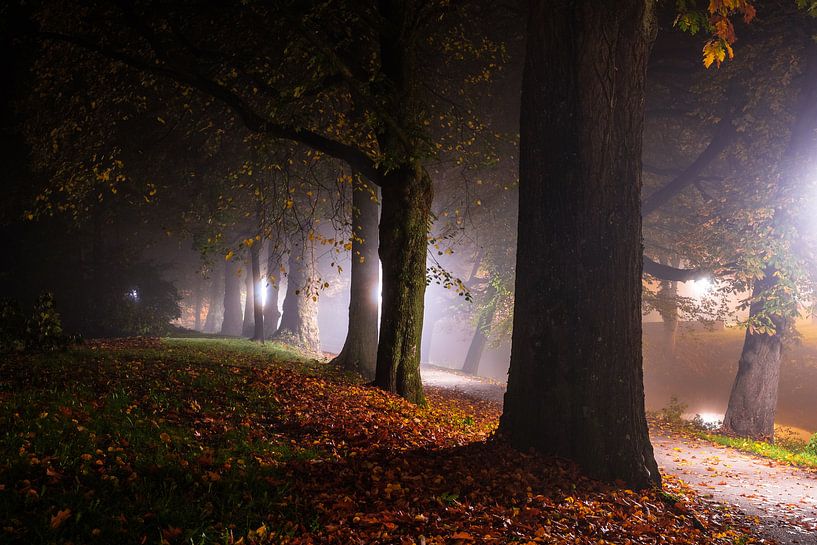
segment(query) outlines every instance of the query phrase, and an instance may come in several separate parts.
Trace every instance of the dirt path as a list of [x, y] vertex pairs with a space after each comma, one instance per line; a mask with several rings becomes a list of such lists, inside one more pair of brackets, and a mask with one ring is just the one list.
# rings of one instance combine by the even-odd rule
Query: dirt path
[[[716, 502], [732, 505], [751, 517], [756, 517], [757, 523], [768, 536], [777, 540], [782, 544], [817, 545], [817, 472], [811, 472], [776, 463], [698, 439], [668, 435], [653, 430], [651, 437], [656, 457], [662, 472], [676, 475], [706, 498]], [[501, 403], [506, 386], [495, 382], [467, 376], [436, 367], [427, 366], [422, 369], [423, 380], [426, 385], [457, 390], [484, 399]]]

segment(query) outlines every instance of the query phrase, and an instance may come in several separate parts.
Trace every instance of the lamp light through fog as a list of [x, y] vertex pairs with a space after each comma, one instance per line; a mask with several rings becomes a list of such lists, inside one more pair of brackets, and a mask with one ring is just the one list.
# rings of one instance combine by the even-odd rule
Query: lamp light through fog
[[713, 285], [711, 279], [707, 278], [702, 278], [691, 281], [691, 288], [692, 292], [695, 297], [701, 297], [707, 294], [711, 289]]

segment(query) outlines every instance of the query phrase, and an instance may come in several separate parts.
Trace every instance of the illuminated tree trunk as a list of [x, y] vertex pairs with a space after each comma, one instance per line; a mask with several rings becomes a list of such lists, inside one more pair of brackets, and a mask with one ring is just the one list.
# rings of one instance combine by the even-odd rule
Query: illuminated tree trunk
[[487, 341], [487, 333], [493, 321], [496, 307], [495, 294], [496, 296], [496, 287], [490, 282], [485, 292], [487, 304], [480, 314], [477, 322], [476, 329], [469, 347], [462, 369], [463, 372], [478, 376], [479, 367]]
[[264, 311], [262, 299], [256, 292], [261, 280], [260, 263], [260, 243], [255, 243], [250, 247], [251, 261], [251, 267], [250, 284], [247, 298], [252, 297], [253, 313], [253, 329], [252, 340], [258, 341], [263, 343], [264, 339]]
[[661, 482], [649, 439], [645, 414], [641, 351], [641, 156], [645, 73], [653, 27], [652, 0], [546, 2], [531, 0], [521, 102], [519, 219], [514, 322], [509, 379], [499, 433], [518, 449], [536, 448], [542, 452], [576, 461], [591, 476], [610, 481], [621, 480], [636, 488]]
[[238, 273], [240, 265], [232, 261], [225, 262], [224, 293], [224, 316], [221, 331], [222, 335], [239, 336], [242, 330], [241, 301], [240, 298], [240, 278]]
[[361, 180], [361, 185], [353, 189], [353, 235], [351, 257], [351, 278], [348, 333], [343, 348], [333, 363], [347, 370], [357, 372], [369, 380], [374, 379], [377, 359], [378, 331], [379, 279], [378, 238], [378, 216], [379, 206], [376, 198], [377, 194], [374, 188]]
[[254, 327], [254, 291], [252, 277], [251, 262], [247, 270], [244, 271], [245, 298], [243, 316], [242, 329], [241, 336], [249, 338], [253, 337]]
[[[278, 323], [281, 317], [278, 305], [280, 274], [279, 276], [279, 266], [273, 267], [273, 263], [278, 261], [271, 258], [276, 255], [273, 241], [269, 241], [269, 257], [267, 265], [267, 278], [265, 279], [266, 299], [266, 303], [264, 307], [264, 332], [265, 338], [269, 338], [274, 334], [278, 327]], [[274, 280], [270, 277], [274, 275]]]
[[[781, 315], [774, 315], [773, 319], [775, 330], [774, 334], [754, 332], [747, 328], [743, 349], [739, 362], [737, 375], [732, 388], [726, 413], [724, 417], [723, 428], [725, 432], [745, 437], [772, 439], [774, 434], [774, 424], [778, 395], [779, 378], [783, 345], [783, 338], [787, 328], [787, 319]], [[776, 281], [774, 270], [768, 269], [763, 279], [755, 281], [752, 295], [754, 300], [750, 306], [750, 320], [761, 312], [764, 304], [763, 295], [765, 291], [774, 288]]]
[[313, 259], [309, 252], [305, 251], [303, 241], [292, 239], [288, 265], [287, 290], [283, 304], [281, 321], [278, 329], [272, 338], [279, 341], [301, 349], [313, 354], [320, 354], [320, 343], [318, 323], [317, 319], [318, 305], [316, 297], [313, 293], [315, 289], [316, 276]]

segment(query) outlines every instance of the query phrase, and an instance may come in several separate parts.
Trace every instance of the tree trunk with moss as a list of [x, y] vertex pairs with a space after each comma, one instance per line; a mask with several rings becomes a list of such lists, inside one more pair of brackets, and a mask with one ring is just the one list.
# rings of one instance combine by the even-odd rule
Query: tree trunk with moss
[[382, 307], [375, 384], [388, 391], [393, 392], [417, 404], [425, 404], [420, 372], [420, 354], [426, 281], [427, 235], [433, 194], [431, 180], [426, 171], [419, 165], [413, 167], [404, 166], [391, 172], [382, 180], [382, 209], [379, 229], [380, 243], [379, 252], [383, 273]]
[[378, 247], [378, 216], [379, 208], [376, 188], [361, 179], [353, 190], [352, 225], [353, 233], [351, 255], [351, 277], [348, 332], [342, 350], [332, 363], [350, 371], [357, 372], [370, 381], [375, 377], [378, 344], [379, 270]]
[[641, 350], [641, 153], [646, 67], [654, 25], [651, 0], [548, 2], [544, 0], [531, 0], [521, 102], [518, 248], [511, 364], [499, 434], [519, 449], [531, 448], [577, 462], [589, 476], [608, 481], [622, 480], [633, 488], [661, 483], [649, 438], [645, 414]]
[[224, 315], [221, 330], [221, 334], [231, 336], [239, 336], [242, 331], [242, 317], [241, 310], [239, 264], [233, 261], [227, 261], [225, 265], [224, 286]]
[[272, 339], [295, 347], [314, 355], [320, 354], [320, 341], [318, 323], [318, 308], [317, 297], [315, 293], [317, 280], [313, 258], [310, 252], [305, 251], [304, 241], [293, 238], [291, 245], [288, 264], [287, 289], [282, 308], [282, 315], [280, 324]]

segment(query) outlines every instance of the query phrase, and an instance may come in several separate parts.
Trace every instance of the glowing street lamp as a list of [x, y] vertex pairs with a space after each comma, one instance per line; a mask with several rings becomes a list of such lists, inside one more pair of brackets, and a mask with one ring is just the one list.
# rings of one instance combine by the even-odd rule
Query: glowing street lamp
[[691, 291], [695, 297], [701, 297], [705, 295], [712, 289], [713, 285], [712, 280], [707, 277], [696, 279], [691, 281]]

